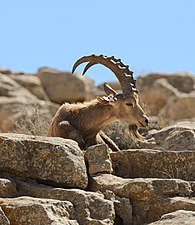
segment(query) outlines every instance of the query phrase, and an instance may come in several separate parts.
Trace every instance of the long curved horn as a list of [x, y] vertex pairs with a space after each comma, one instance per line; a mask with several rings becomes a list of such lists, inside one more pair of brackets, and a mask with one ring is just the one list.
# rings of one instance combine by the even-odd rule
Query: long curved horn
[[101, 64], [107, 67], [108, 68], [115, 74], [119, 81], [120, 82], [124, 97], [125, 98], [127, 98], [132, 92], [136, 92], [138, 91], [136, 88], [136, 81], [133, 77], [133, 72], [130, 70], [128, 65], [124, 65], [121, 61], [120, 59], [116, 59], [114, 56], [110, 57], [105, 56], [101, 55], [97, 56], [95, 55], [91, 55], [89, 56], [85, 56], [77, 60], [73, 66], [72, 71], [73, 74], [74, 72], [79, 65], [83, 63], [88, 62], [88, 63], [84, 70], [83, 74], [92, 66], [96, 64]]

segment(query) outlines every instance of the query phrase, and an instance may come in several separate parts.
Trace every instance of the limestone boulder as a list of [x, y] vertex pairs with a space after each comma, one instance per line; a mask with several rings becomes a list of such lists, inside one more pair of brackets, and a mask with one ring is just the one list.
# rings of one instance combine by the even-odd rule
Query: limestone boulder
[[143, 102], [147, 107], [151, 115], [158, 115], [160, 110], [166, 105], [169, 99], [179, 95], [179, 94], [178, 90], [171, 85], [166, 79], [160, 78], [162, 79], [159, 79], [155, 80], [153, 84], [148, 84], [147, 86], [143, 80], [144, 83], [142, 87], [140, 87], [140, 91], [141, 90], [139, 95], [140, 97], [140, 102]]
[[10, 199], [6, 198], [0, 199], [0, 205], [11, 224], [25, 225], [29, 224], [38, 225], [42, 224], [43, 225], [63, 225], [78, 225], [78, 222], [76, 220], [72, 220], [73, 214], [73, 206], [70, 202], [66, 201], [62, 201], [47, 199], [42, 199], [27, 197], [20, 197], [16, 198]]
[[183, 224], [190, 225], [194, 225], [195, 223], [195, 212], [193, 211], [181, 210], [177, 210], [177, 211], [166, 214], [161, 217], [160, 220], [157, 221], [153, 223], [148, 224], [150, 225], [179, 225]]
[[13, 74], [9, 76], [11, 78], [28, 90], [39, 99], [49, 101], [49, 99], [46, 93], [43, 88], [40, 79], [35, 75], [31, 74], [27, 74], [19, 75]]
[[[54, 115], [58, 108], [58, 105], [47, 101], [42, 101], [38, 99], [38, 98], [25, 88], [15, 81], [9, 76], [1, 74], [0, 79], [0, 132], [7, 132], [12, 131], [18, 128], [16, 122], [23, 130], [19, 133], [24, 133], [40, 135], [44, 135], [46, 134], [53, 115]], [[34, 131], [30, 131], [34, 129]]]
[[110, 151], [107, 145], [103, 144], [98, 144], [100, 145], [95, 145], [88, 148], [85, 153], [85, 159], [87, 163], [88, 167], [88, 172], [89, 174], [102, 173], [112, 173], [112, 165], [109, 153]]
[[[153, 140], [154, 144], [155, 143], [152, 147], [154, 149], [158, 149], [176, 151], [195, 150], [195, 123], [192, 121], [187, 122], [183, 121], [175, 124], [171, 126], [166, 127], [160, 130], [151, 130], [147, 136], [148, 141], [149, 140]], [[145, 146], [141, 145], [139, 145], [143, 148]]]
[[129, 198], [133, 206], [133, 224], [139, 224], [137, 225], [147, 224], [159, 220], [161, 216], [167, 213], [186, 208], [186, 210], [195, 211], [195, 202], [193, 199], [189, 199], [191, 192], [191, 188], [188, 182], [177, 179], [166, 179], [146, 178], [126, 179], [118, 177], [108, 174], [100, 174], [102, 175], [91, 176], [90, 181], [90, 189], [94, 191], [99, 191], [104, 192], [105, 190], [109, 190], [113, 192], [116, 196], [122, 197]]
[[116, 196], [116, 198], [114, 202], [115, 209], [116, 215], [116, 220], [115, 218], [116, 224], [131, 225], [133, 224], [133, 207], [129, 199], [130, 198], [127, 198]]
[[20, 84], [15, 81], [9, 76], [1, 74], [0, 77], [0, 96], [3, 97], [10, 97], [8, 98], [14, 97], [20, 99], [25, 99], [29, 101], [34, 101], [38, 98], [35, 96], [25, 88], [20, 85]]
[[15, 185], [14, 181], [8, 179], [0, 178], [0, 198], [5, 197], [13, 197], [17, 196], [16, 183]]
[[[185, 94], [188, 95], [189, 93], [193, 93], [195, 90], [195, 81], [193, 75], [186, 73], [177, 73], [173, 74], [149, 74], [145, 76], [141, 76], [138, 78], [137, 85], [140, 91], [140, 100], [146, 104], [152, 116], [153, 115], [158, 115], [160, 110], [164, 108], [168, 102], [173, 99], [177, 99], [181, 94]], [[187, 100], [186, 98], [185, 101]], [[182, 110], [182, 105], [181, 108]]]
[[126, 178], [138, 178], [136, 177], [145, 178], [177, 178], [187, 180], [194, 180], [195, 174], [195, 151], [168, 151], [140, 149], [136, 149], [134, 150], [125, 150], [120, 152], [112, 153], [111, 152], [111, 156], [114, 173], [118, 176]]
[[78, 222], [81, 225], [113, 225], [115, 216], [114, 206], [112, 201], [104, 199], [104, 195], [100, 193], [91, 192], [77, 189], [72, 189], [56, 188], [49, 186], [45, 185], [41, 185], [34, 182], [26, 182], [19, 180], [16, 181], [18, 190], [21, 195], [27, 195], [40, 198], [55, 199], [66, 201], [70, 201], [74, 205], [75, 217], [74, 217]]
[[130, 198], [132, 200], [146, 201], [159, 196], [185, 196], [189, 197], [192, 192], [189, 182], [178, 179], [169, 179], [147, 178], [137, 178], [133, 179], [118, 177], [114, 175], [108, 174], [102, 174], [90, 176], [90, 186], [89, 186], [92, 191], [100, 191], [104, 192], [106, 190], [110, 190], [116, 195], [120, 197]]
[[74, 102], [83, 101], [91, 99], [91, 97], [93, 90], [93, 81], [90, 79], [84, 76], [78, 74], [74, 74], [74, 75], [68, 72], [64, 72], [48, 68], [42, 68], [41, 70], [40, 68], [37, 74], [40, 79], [44, 89], [46, 92], [48, 96], [51, 101], [56, 103], [61, 104], [65, 102]]
[[156, 80], [162, 79], [166, 79], [170, 85], [171, 85], [180, 92], [185, 93], [189, 93], [195, 90], [195, 85], [194, 87], [195, 81], [195, 80], [193, 76], [194, 75], [187, 72], [179, 72], [177, 73], [168, 74], [164, 73], [154, 73], [148, 74], [144, 76], [140, 76], [138, 79], [137, 84], [141, 90], [142, 87], [146, 86], [151, 87]]
[[29, 134], [38, 135], [47, 135], [48, 129], [51, 122], [53, 116], [58, 109], [58, 105], [53, 103], [39, 100], [34, 100], [30, 101], [30, 100], [24, 98], [12, 97], [0, 97], [0, 132], [13, 132]]
[[6, 68], [0, 68], [0, 74], [8, 75], [12, 74], [12, 71], [10, 69]]
[[195, 92], [191, 94], [188, 94], [182, 95], [169, 99], [167, 102], [167, 103], [162, 109], [160, 113], [160, 115], [164, 117], [174, 121], [179, 120], [186, 119], [190, 119], [195, 117]]
[[84, 159], [83, 153], [82, 152], [75, 141], [66, 139], [58, 138], [53, 138], [37, 136], [30, 136], [21, 134], [0, 134], [0, 171], [10, 173], [16, 176], [22, 176], [25, 178], [29, 178], [37, 180], [41, 182], [47, 183], [58, 186], [67, 187], [72, 187], [84, 189], [87, 187], [88, 181]]

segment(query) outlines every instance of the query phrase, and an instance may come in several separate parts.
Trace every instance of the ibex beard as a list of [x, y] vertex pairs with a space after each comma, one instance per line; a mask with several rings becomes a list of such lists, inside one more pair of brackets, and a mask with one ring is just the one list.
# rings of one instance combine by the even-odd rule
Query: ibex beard
[[129, 125], [129, 131], [135, 139], [139, 139], [142, 137], [138, 132], [138, 128], [148, 126], [148, 119], [139, 103], [138, 91], [136, 87], [136, 81], [133, 77], [133, 72], [129, 70], [129, 66], [123, 64], [120, 59], [116, 59], [113, 57], [90, 55], [92, 56], [85, 56], [81, 58], [74, 64], [72, 74], [80, 64], [87, 61], [88, 63], [84, 70], [83, 74], [92, 66], [96, 64], [101, 64], [112, 70], [120, 82], [122, 90], [122, 95], [113, 90], [106, 82], [104, 85], [105, 96], [98, 97], [90, 102], [72, 104], [66, 103], [61, 106], [55, 115], [49, 128], [48, 136], [66, 138], [75, 140], [79, 145], [81, 149], [85, 149], [90, 146], [101, 143], [106, 143], [114, 151], [119, 151], [117, 145], [101, 130], [106, 126], [111, 123], [116, 121], [120, 121]]

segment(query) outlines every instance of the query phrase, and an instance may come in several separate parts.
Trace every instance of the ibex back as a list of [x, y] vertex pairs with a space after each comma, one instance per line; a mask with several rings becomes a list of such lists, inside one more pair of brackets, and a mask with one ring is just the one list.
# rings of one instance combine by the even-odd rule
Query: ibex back
[[85, 62], [89, 62], [85, 68], [83, 74], [92, 66], [96, 64], [102, 64], [112, 70], [120, 82], [123, 94], [119, 94], [107, 84], [104, 84], [104, 88], [106, 95], [98, 98], [89, 102], [72, 104], [66, 103], [61, 106], [54, 117], [50, 126], [48, 134], [50, 136], [72, 139], [78, 142], [79, 146], [83, 149], [95, 144], [102, 143], [108, 144], [111, 149], [115, 151], [119, 151], [119, 149], [113, 141], [103, 133], [102, 129], [107, 125], [115, 121], [120, 121], [128, 124], [130, 132], [137, 138], [141, 137], [137, 130], [140, 127], [146, 127], [148, 124], [148, 118], [145, 114], [139, 103], [138, 95], [138, 91], [136, 88], [136, 81], [133, 77], [133, 72], [129, 70], [129, 66], [123, 64], [120, 59], [116, 59], [113, 57], [90, 55], [92, 56], [85, 56], [81, 58], [74, 64], [72, 74], [80, 64]]

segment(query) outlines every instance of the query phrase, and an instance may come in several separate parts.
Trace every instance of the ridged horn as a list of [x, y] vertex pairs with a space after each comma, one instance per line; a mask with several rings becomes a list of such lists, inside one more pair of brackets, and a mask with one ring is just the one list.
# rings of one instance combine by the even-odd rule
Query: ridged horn
[[119, 81], [120, 82], [124, 97], [127, 98], [132, 92], [136, 92], [138, 91], [136, 88], [136, 81], [133, 77], [133, 72], [130, 70], [128, 65], [124, 65], [121, 61], [120, 59], [116, 59], [114, 56], [110, 57], [105, 56], [101, 55], [97, 56], [95, 55], [91, 55], [89, 56], [85, 56], [77, 60], [73, 66], [72, 71], [73, 74], [74, 72], [79, 65], [83, 63], [88, 62], [88, 63], [84, 70], [83, 74], [92, 66], [96, 64], [101, 64], [107, 67], [108, 68], [115, 74]]

